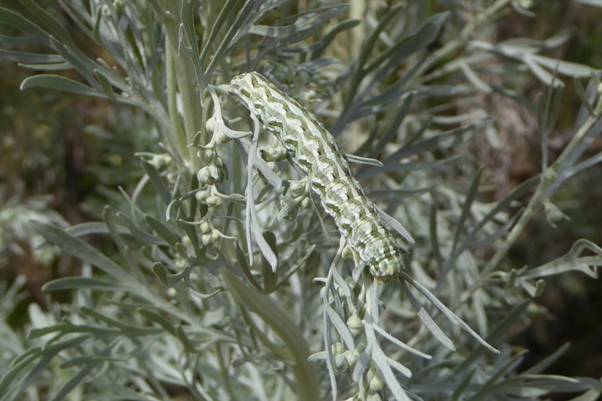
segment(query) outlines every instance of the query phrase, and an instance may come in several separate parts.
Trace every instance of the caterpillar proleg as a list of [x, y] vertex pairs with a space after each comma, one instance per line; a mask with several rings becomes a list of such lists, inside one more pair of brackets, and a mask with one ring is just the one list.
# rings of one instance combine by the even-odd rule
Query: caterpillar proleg
[[354, 177], [347, 161], [334, 138], [313, 115], [308, 112], [296, 101], [283, 93], [264, 77], [256, 71], [235, 76], [231, 82], [231, 90], [260, 121], [268, 131], [276, 135], [282, 145], [308, 176], [312, 188], [320, 197], [322, 205], [328, 214], [333, 217], [339, 230], [358, 261], [368, 266], [371, 273], [378, 281], [387, 281], [396, 276], [404, 269], [402, 250], [391, 233], [386, 227], [378, 208], [370, 201], [361, 185]]

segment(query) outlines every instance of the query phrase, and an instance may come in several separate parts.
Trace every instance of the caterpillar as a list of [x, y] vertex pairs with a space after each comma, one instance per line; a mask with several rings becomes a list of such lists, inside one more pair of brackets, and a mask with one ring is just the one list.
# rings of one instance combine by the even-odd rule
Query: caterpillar
[[377, 207], [370, 201], [361, 185], [354, 177], [348, 163], [334, 138], [318, 120], [293, 99], [282, 92], [263, 76], [255, 71], [239, 75], [233, 78], [230, 84], [230, 92], [238, 97], [249, 111], [257, 117], [267, 131], [275, 134], [281, 144], [308, 176], [312, 190], [317, 193], [326, 212], [333, 217], [341, 234], [345, 239], [356, 260], [368, 267], [371, 274], [378, 281], [387, 281], [396, 276], [404, 269], [403, 252], [390, 231], [386, 227]]

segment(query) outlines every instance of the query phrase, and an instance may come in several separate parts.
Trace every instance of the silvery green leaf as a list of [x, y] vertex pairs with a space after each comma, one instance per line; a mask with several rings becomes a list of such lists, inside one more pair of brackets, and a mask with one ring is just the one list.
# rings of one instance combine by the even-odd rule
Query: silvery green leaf
[[[602, 248], [589, 240], [579, 239], [572, 246], [569, 252], [561, 257], [534, 269], [529, 269], [519, 276], [523, 279], [531, 279], [545, 277], [558, 274], [569, 271], [580, 271], [593, 278], [598, 278], [598, 274], [595, 266], [602, 266]], [[595, 253], [598, 256], [580, 256], [584, 250]], [[594, 269], [589, 267], [594, 266]]]
[[[145, 220], [154, 231], [165, 241], [172, 246], [176, 246], [176, 243], [180, 242], [180, 238], [175, 234], [172, 231], [168, 226], [156, 218], [149, 215], [144, 215]], [[121, 218], [126, 216], [122, 215], [119, 216], [121, 220]]]
[[[571, 401], [595, 401], [599, 400], [602, 393], [602, 378], [599, 383], [594, 387], [588, 390], [584, 393], [570, 400]], [[600, 4], [597, 4], [602, 8], [602, 1], [598, 0]], [[587, 0], [591, 2], [595, 0]]]
[[399, 16], [400, 12], [404, 9], [401, 5], [396, 5], [390, 9], [388, 13], [381, 19], [376, 27], [364, 41], [356, 69], [356, 77], [353, 78], [352, 85], [356, 86], [360, 83], [356, 81], [363, 79], [365, 74], [364, 65], [367, 61], [370, 54], [375, 47], [380, 35], [395, 18]]
[[[211, 76], [215, 68], [225, 55], [228, 49], [233, 44], [237, 42], [232, 40], [238, 32], [249, 19], [260, 5], [261, 3], [254, 0], [247, 0], [241, 10], [237, 13], [235, 18], [229, 27], [221, 42], [215, 52], [210, 62], [205, 71], [205, 76]], [[231, 6], [234, 6], [233, 2]]]
[[160, 325], [165, 331], [169, 332], [172, 336], [177, 336], [176, 328], [174, 325], [161, 315], [151, 310], [143, 309], [139, 309], [138, 312], [143, 316], [149, 320]]
[[583, 154], [591, 145], [602, 132], [602, 119], [598, 119], [596, 123], [590, 128], [580, 142], [571, 149], [571, 153], [566, 158], [565, 162], [558, 170], [555, 181], [549, 186], [544, 194], [544, 199], [552, 196], [571, 174], [571, 171], [574, 171], [575, 164]]
[[165, 185], [158, 171], [154, 165], [146, 160], [142, 159], [141, 163], [150, 180], [159, 194], [161, 198], [165, 204], [170, 204], [171, 200], [171, 192]]
[[421, 357], [425, 359], [432, 359], [432, 356], [424, 353], [411, 347], [394, 337], [386, 331], [379, 326], [375, 324], [371, 327], [382, 336], [397, 346], [413, 354]]
[[377, 206], [375, 204], [375, 209], [378, 214], [382, 217], [385, 222], [401, 235], [405, 239], [411, 244], [414, 244], [415, 242], [411, 235], [400, 222], [393, 217], [389, 215]]
[[73, 67], [70, 63], [66, 62], [61, 63], [43, 64], [30, 64], [20, 63], [19, 65], [20, 67], [34, 70], [39, 71], [61, 71], [73, 69]]
[[[486, 337], [487, 342], [494, 343], [505, 335], [512, 324], [522, 317], [532, 300], [526, 300], [513, 307], [507, 315], [492, 328]], [[454, 367], [454, 371], [455, 373], [463, 371], [472, 367], [475, 362], [480, 358], [483, 353], [485, 353], [486, 347], [482, 346], [479, 346], [472, 351], [467, 357]]]
[[116, 97], [109, 79], [98, 69], [96, 69], [95, 72], [95, 76], [96, 78], [99, 82], [101, 86], [103, 92], [107, 97], [109, 99], [115, 102], [116, 98]]
[[546, 49], [551, 49], [560, 46], [564, 44], [573, 36], [574, 32], [570, 29], [563, 29], [556, 34], [549, 38], [542, 41], [543, 44]]
[[319, 38], [317, 45], [313, 49], [311, 55], [312, 60], [318, 59], [322, 54], [324, 50], [328, 47], [338, 34], [339, 33], [352, 28], [353, 28], [362, 22], [358, 19], [349, 19], [340, 22], [336, 25], [329, 31]]
[[540, 176], [535, 176], [525, 181], [516, 187], [511, 191], [490, 210], [482, 219], [472, 226], [465, 238], [469, 239], [475, 235], [490, 221], [495, 218], [495, 216], [515, 201], [521, 198], [538, 184], [540, 180]]
[[[68, 227], [65, 230], [67, 233], [75, 237], [79, 237], [88, 235], [93, 234], [108, 234], [109, 230], [104, 222], [91, 222], [87, 223], [83, 223]], [[128, 234], [129, 232], [126, 227], [119, 227], [120, 234]]]
[[596, 114], [595, 113], [594, 109], [590, 100], [586, 94], [580, 79], [578, 76], [574, 77], [574, 86], [577, 94], [584, 107], [589, 111], [590, 115]]
[[375, 189], [368, 191], [369, 197], [377, 199], [382, 198], [389, 198], [393, 197], [397, 198], [416, 197], [428, 192], [432, 191], [438, 184], [434, 184], [428, 187], [424, 187], [413, 189], [387, 189], [379, 190]]
[[[332, 401], [338, 401], [338, 387], [335, 374], [333, 358], [332, 349], [332, 336], [331, 331], [327, 329], [328, 327], [328, 317], [325, 312], [323, 315], [323, 327], [326, 328], [323, 332], [324, 345], [325, 349], [325, 356], [327, 368], [328, 371], [332, 394]], [[323, 296], [323, 305], [325, 309], [328, 304], [327, 296]], [[330, 280], [330, 274], [329, 277]]]
[[[38, 43], [38, 39], [34, 36], [9, 36], [0, 34], [0, 45], [9, 45], [6, 47], [13, 46], [17, 47], [25, 45]], [[0, 13], [1, 15], [1, 10]]]
[[36, 43], [38, 43], [49, 46], [50, 45], [49, 34], [37, 25], [25, 18], [20, 14], [2, 7], [0, 7], [0, 22], [18, 29], [32, 36], [27, 38], [32, 41], [31, 37], [36, 38]]
[[537, 374], [547, 369], [551, 365], [555, 362], [563, 355], [567, 352], [570, 347], [570, 343], [565, 343], [552, 354], [536, 364], [523, 372], [521, 374]]
[[439, 160], [424, 162], [412, 162], [414, 163], [407, 162], [401, 163], [393, 161], [394, 160], [385, 159], [383, 167], [376, 169], [365, 170], [356, 176], [358, 179], [365, 180], [383, 173], [392, 172], [399, 172], [422, 171], [431, 169], [438, 170], [444, 169], [447, 165], [455, 163], [459, 160], [458, 154], [453, 156]]
[[87, 277], [64, 277], [66, 278], [61, 278], [50, 281], [43, 286], [42, 290], [47, 292], [58, 291], [69, 289], [88, 289], [104, 291], [121, 290], [131, 291], [131, 288], [114, 282], [114, 281], [105, 280]]
[[41, 74], [26, 78], [21, 85], [21, 91], [29, 88], [38, 86], [55, 89], [80, 95], [105, 98], [104, 93], [100, 93], [93, 88], [85, 85], [78, 82], [62, 76], [47, 74]]
[[132, 277], [120, 266], [91, 246], [79, 239], [70, 235], [63, 230], [53, 225], [39, 221], [31, 221], [32, 226], [52, 244], [58, 246], [65, 251], [101, 269], [113, 277], [125, 282], [131, 281]]
[[[0, 401], [13, 401], [31, 384], [41, 375], [56, 355], [65, 350], [75, 347], [88, 340], [92, 336], [85, 334], [63, 341], [54, 343], [46, 346], [42, 349], [38, 348], [34, 348], [30, 359], [22, 360], [20, 364], [13, 365], [3, 376], [0, 380]], [[27, 365], [39, 358], [39, 360], [32, 369], [29, 370], [27, 374], [22, 374], [21, 378], [14, 382], [13, 381]]]
[[476, 198], [480, 184], [482, 174], [485, 168], [486, 167], [481, 167], [477, 172], [473, 178], [469, 190], [467, 194], [462, 208], [462, 212], [456, 224], [456, 231], [454, 236], [454, 240], [452, 248], [455, 249], [459, 242], [460, 236], [464, 229], [465, 223], [469, 216], [471, 207]]
[[[586, 4], [589, 6], [602, 7], [602, 0], [574, 0], [578, 3]], [[575, 400], [577, 399], [576, 397]]]
[[379, 160], [371, 158], [367, 158], [358, 156], [351, 154], [345, 154], [345, 158], [346, 158], [348, 162], [361, 164], [378, 167], [382, 167], [384, 165]]
[[411, 303], [413, 308], [417, 312], [418, 316], [424, 325], [435, 337], [439, 342], [447, 348], [452, 351], [457, 350], [453, 343], [442, 331], [439, 327], [432, 319], [426, 310], [422, 307], [418, 301], [411, 292], [403, 279], [398, 280], [405, 295], [407, 296]]
[[472, 69], [466, 62], [460, 62], [459, 65], [464, 75], [476, 88], [485, 93], [491, 93], [492, 89], [489, 85], [482, 81]]
[[62, 25], [49, 13], [32, 0], [21, 0], [24, 6], [38, 18], [48, 30], [49, 33], [57, 38], [64, 43], [70, 46], [76, 46], [72, 39], [65, 27]]
[[572, 177], [574, 175], [584, 170], [594, 166], [602, 162], [602, 152], [601, 152], [574, 166], [566, 171], [566, 178]]
[[[372, 344], [371, 355], [373, 360], [378, 367], [383, 379], [397, 401], [410, 401], [410, 399], [401, 386], [391, 369], [391, 366], [387, 357], [379, 346], [378, 346], [374, 331], [371, 329], [371, 325], [366, 325], [366, 335], [368, 343]], [[407, 376], [411, 376], [411, 372], [406, 368], [401, 365], [395, 367], [401, 367]]]
[[[483, 347], [494, 353], [498, 354], [500, 351], [492, 346], [480, 336], [461, 319], [449, 309], [426, 288], [411, 277], [406, 273], [402, 271], [401, 275], [403, 279], [410, 283], [441, 311], [454, 325], [458, 325], [479, 342], [480, 342]], [[408, 288], [406, 292], [410, 292]], [[403, 280], [400, 280], [404, 285]]]
[[281, 37], [289, 35], [291, 31], [291, 26], [273, 26], [257, 25], [253, 25], [248, 29], [248, 33], [261, 36], [272, 37]]
[[59, 55], [51, 54], [27, 53], [29, 52], [13, 51], [0, 49], [0, 60], [22, 63], [35, 64], [45, 64], [62, 63], [65, 61], [63, 57]]
[[372, 81], [368, 87], [373, 87], [376, 83], [381, 81], [402, 61], [415, 52], [425, 49], [436, 40], [442, 26], [450, 12], [443, 12], [432, 16], [418, 27], [413, 33], [403, 38], [390, 49], [382, 54], [372, 63], [366, 68], [365, 73], [369, 72], [382, 64], [384, 60], [388, 60], [376, 73]]
[[355, 343], [353, 339], [353, 335], [345, 323], [337, 313], [326, 302], [324, 306], [327, 315], [330, 322], [339, 334], [343, 342], [348, 350], [352, 350], [355, 349]]
[[200, 65], [202, 66], [205, 64], [205, 60], [210, 50], [213, 43], [224, 23], [226, 19], [236, 5], [240, 0], [228, 0], [221, 9], [219, 14], [214, 24], [212, 24], [211, 29], [208, 36], [203, 40], [203, 46], [199, 60]]
[[[122, 213], [118, 211], [117, 216], [127, 227], [132, 235], [142, 242], [148, 244], [166, 245], [169, 243], [163, 239], [147, 233], [137, 226], [129, 217]], [[153, 226], [149, 221], [149, 225]]]
[[598, 7], [602, 7], [602, 0], [573, 0], [579, 3], [590, 5]]
[[398, 129], [401, 124], [407, 115], [409, 111], [413, 97], [412, 95], [408, 95], [403, 97], [403, 102], [396, 114], [395, 118], [379, 139], [372, 151], [371, 154], [374, 157], [381, 153], [387, 144], [391, 143], [397, 134]]
[[389, 163], [403, 159], [412, 155], [448, 148], [467, 141], [472, 138], [475, 134], [486, 126], [494, 121], [493, 117], [488, 116], [476, 122], [432, 136], [432, 137], [401, 148], [386, 159], [384, 161], [385, 166]]
[[[270, 294], [276, 289], [278, 282], [278, 275], [276, 271], [274, 271], [270, 264], [265, 258], [262, 258], [262, 268], [263, 286], [262, 293], [266, 294]], [[278, 251], [277, 243], [277, 239], [274, 233], [270, 231], [263, 232], [263, 236], [273, 253], [277, 259], [279, 258]]]
[[560, 74], [566, 75], [574, 77], [588, 77], [597, 70], [592, 68], [585, 65], [563, 61], [539, 55], [528, 55], [529, 59], [534, 61], [538, 64], [543, 66], [553, 71], [557, 69]]
[[[285, 46], [290, 44], [297, 43], [316, 34], [321, 29], [323, 25], [346, 9], [348, 6], [345, 4], [339, 5], [327, 6], [311, 10], [311, 13], [316, 13], [325, 9], [325, 12], [319, 15], [305, 26], [297, 30], [294, 25], [290, 34], [277, 40], [278, 46]], [[294, 16], [291, 18], [300, 17], [298, 16]]]

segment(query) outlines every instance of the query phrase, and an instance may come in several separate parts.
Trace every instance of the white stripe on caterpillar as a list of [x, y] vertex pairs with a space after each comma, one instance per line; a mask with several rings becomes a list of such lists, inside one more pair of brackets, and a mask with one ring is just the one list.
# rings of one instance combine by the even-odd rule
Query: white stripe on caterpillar
[[339, 230], [357, 259], [369, 267], [371, 274], [379, 281], [387, 281], [396, 276], [404, 267], [402, 251], [393, 236], [385, 226], [384, 222], [376, 207], [367, 197], [363, 189], [353, 176], [350, 168], [336, 141], [318, 120], [293, 99], [283, 93], [258, 72], [250, 72], [234, 77], [231, 82], [231, 90], [262, 123], [266, 130], [275, 134], [283, 146], [308, 176], [313, 190], [320, 196], [322, 206], [334, 219]]

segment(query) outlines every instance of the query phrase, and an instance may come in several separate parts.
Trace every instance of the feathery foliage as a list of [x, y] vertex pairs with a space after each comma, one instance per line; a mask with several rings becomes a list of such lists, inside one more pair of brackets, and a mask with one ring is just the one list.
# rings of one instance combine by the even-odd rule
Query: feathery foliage
[[[57, 16], [30, 0], [22, 0], [26, 14], [0, 8], [0, 23], [6, 30], [0, 40], [0, 58], [40, 72], [22, 81], [22, 89], [41, 87], [111, 100], [122, 107], [144, 111], [160, 135], [154, 152], [135, 148], [141, 164], [138, 180], [116, 206], [106, 206], [99, 221], [60, 228], [47, 219], [31, 219], [31, 227], [49, 243], [83, 261], [82, 275], [48, 281], [44, 292], [70, 291], [72, 299], [45, 312], [32, 303], [27, 338], [20, 337], [5, 322], [23, 282], [2, 288], [1, 334], [7, 350], [0, 378], [0, 401], [23, 399], [167, 400], [186, 399], [327, 400], [537, 400], [552, 392], [585, 392], [579, 400], [594, 400], [602, 390], [596, 379], [547, 375], [543, 372], [567, 347], [527, 370], [517, 370], [525, 354], [515, 352], [504, 337], [510, 327], [533, 313], [546, 277], [577, 270], [597, 278], [596, 267], [602, 265], [602, 248], [582, 238], [565, 255], [541, 266], [514, 270], [506, 261], [507, 253], [537, 211], [544, 208], [552, 225], [564, 216], [552, 201], [566, 180], [601, 161], [601, 154], [584, 159], [583, 154], [602, 130], [601, 74], [589, 67], [550, 58], [544, 53], [568, 40], [564, 33], [543, 41], [518, 38], [495, 44], [487, 40], [497, 18], [508, 12], [529, 13], [527, 1], [403, 2], [389, 6], [381, 3], [266, 0], [156, 0], [148, 1], [59, 0], [65, 14], [102, 53], [80, 48]], [[384, 218], [395, 229], [403, 225], [416, 241], [407, 247], [406, 269], [394, 280], [383, 285], [349, 259], [333, 223], [312, 196], [293, 163], [277, 160], [278, 144], [229, 92], [228, 83], [236, 74], [257, 70], [319, 119], [344, 148], [370, 198], [390, 216]], [[542, 155], [541, 174], [520, 184], [498, 202], [486, 203], [478, 193], [486, 174], [461, 146], [480, 134], [496, 144], [496, 121], [476, 99], [493, 93], [508, 96], [537, 111]], [[570, 143], [553, 162], [548, 160], [549, 136], [557, 117], [563, 77], [572, 78], [583, 105]], [[490, 77], [532, 74], [549, 87], [538, 105], [523, 99], [511, 81]], [[93, 233], [111, 237], [115, 250], [100, 251], [80, 238]], [[507, 210], [531, 193], [527, 205], [512, 215]], [[468, 21], [462, 16], [467, 2], [475, 10]], [[27, 52], [31, 44], [48, 51]]]

